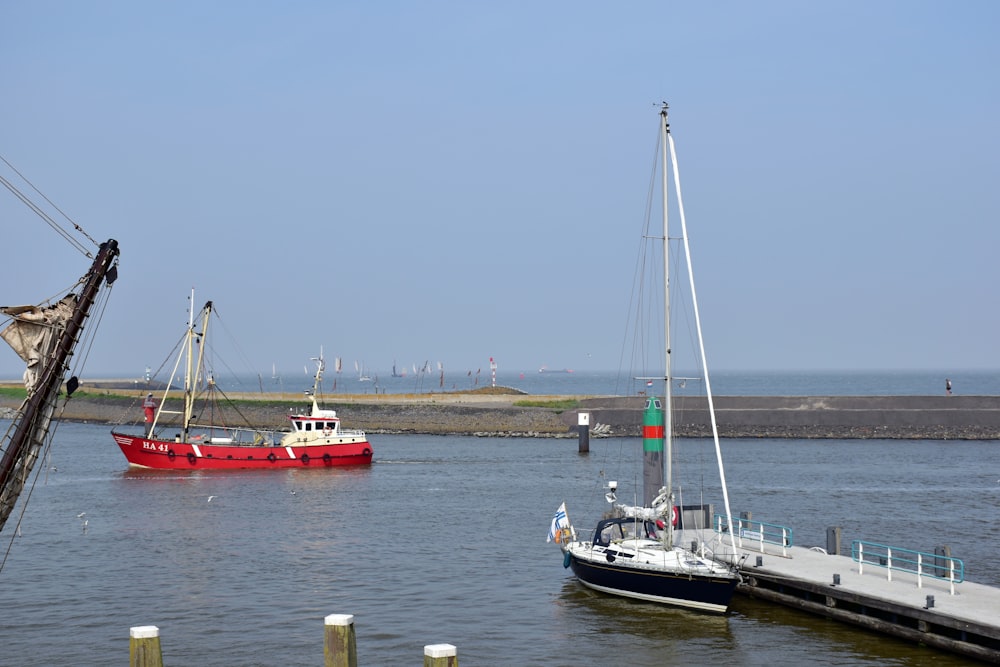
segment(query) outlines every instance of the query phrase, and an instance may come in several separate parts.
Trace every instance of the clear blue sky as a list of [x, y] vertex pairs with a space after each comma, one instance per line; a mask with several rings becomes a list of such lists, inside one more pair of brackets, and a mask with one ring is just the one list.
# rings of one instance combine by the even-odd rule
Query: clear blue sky
[[[385, 373], [392, 364], [442, 363], [450, 373], [487, 367], [490, 355], [507, 371], [554, 367], [615, 370], [618, 364], [656, 134], [658, 101], [668, 100], [681, 165], [710, 364], [717, 370], [999, 368], [1000, 188], [1000, 2], [510, 2], [39, 2], [5, 2], [0, 23], [0, 152], [98, 241], [116, 237], [122, 248], [120, 275], [87, 365], [88, 373], [134, 375], [164, 359], [185, 326], [188, 290], [212, 300], [252, 366], [263, 372], [301, 369], [319, 350]], [[0, 304], [27, 304], [57, 293], [86, 270], [86, 261], [4, 190], [0, 199], [7, 279], [0, 284]], [[9, 349], [0, 355], [0, 376], [18, 377], [23, 365]]]

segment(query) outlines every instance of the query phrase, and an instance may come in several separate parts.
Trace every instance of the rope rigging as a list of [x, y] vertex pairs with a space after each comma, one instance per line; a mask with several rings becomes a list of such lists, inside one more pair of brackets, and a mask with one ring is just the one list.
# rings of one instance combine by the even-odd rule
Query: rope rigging
[[[3, 321], [2, 337], [28, 365], [24, 376], [26, 397], [14, 414], [0, 445], [0, 530], [11, 516], [15, 520], [15, 532], [0, 558], [0, 572], [6, 562], [14, 537], [19, 531], [26, 507], [41, 475], [35, 464], [40, 458], [47, 469], [54, 436], [69, 399], [79, 385], [78, 375], [89, 356], [98, 324], [103, 318], [112, 286], [117, 279], [118, 245], [114, 238], [100, 245], [46, 197], [5, 158], [0, 156], [1, 161], [53, 209], [72, 225], [72, 231], [59, 223], [7, 178], [0, 174], [0, 182], [19, 200], [34, 212], [75, 249], [94, 262], [86, 274], [75, 283], [61, 299], [50, 297], [43, 305], [3, 307], [3, 311], [12, 322]], [[98, 250], [92, 254], [79, 237], [83, 237]], [[90, 327], [84, 326], [93, 309], [95, 319]], [[78, 370], [66, 380], [70, 368]], [[15, 514], [22, 491], [26, 492]]]
[[[10, 180], [0, 174], [0, 182], [18, 199], [34, 212], [75, 249], [88, 258], [93, 259], [93, 255], [83, 244], [39, 206], [14, 185]], [[4, 157], [0, 154], [0, 160], [39, 196], [72, 225], [73, 229], [88, 240], [96, 249], [99, 245], [81, 226], [74, 221], [40, 191], [15, 167]]]

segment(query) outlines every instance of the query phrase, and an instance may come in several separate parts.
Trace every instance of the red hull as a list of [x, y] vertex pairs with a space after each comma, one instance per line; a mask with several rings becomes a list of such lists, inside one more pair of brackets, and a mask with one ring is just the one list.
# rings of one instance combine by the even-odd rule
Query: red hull
[[262, 469], [285, 468], [314, 468], [368, 465], [372, 462], [372, 448], [366, 439], [341, 443], [299, 445], [286, 447], [280, 446], [241, 446], [210, 444], [181, 443], [111, 432], [130, 465], [147, 468], [179, 470], [202, 469]]

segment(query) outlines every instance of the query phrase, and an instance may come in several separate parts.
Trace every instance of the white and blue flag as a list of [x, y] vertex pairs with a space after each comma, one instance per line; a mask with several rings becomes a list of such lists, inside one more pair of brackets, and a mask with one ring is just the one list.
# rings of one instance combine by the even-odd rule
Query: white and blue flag
[[557, 510], [553, 518], [547, 538], [547, 542], [551, 542], [552, 540], [557, 538], [557, 533], [562, 529], [569, 528], [570, 526], [564, 501]]

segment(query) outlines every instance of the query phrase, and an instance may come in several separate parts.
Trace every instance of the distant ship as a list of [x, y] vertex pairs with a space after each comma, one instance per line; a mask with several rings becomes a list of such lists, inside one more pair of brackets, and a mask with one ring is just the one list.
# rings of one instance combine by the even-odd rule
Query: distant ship
[[571, 369], [550, 369], [543, 365], [538, 372], [541, 373], [571, 373], [574, 371]]

